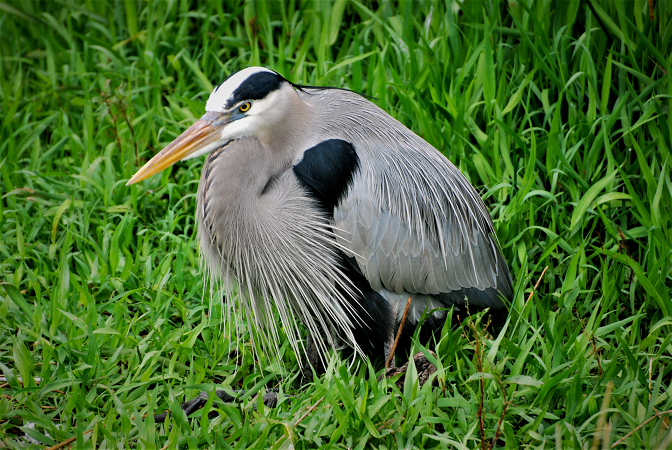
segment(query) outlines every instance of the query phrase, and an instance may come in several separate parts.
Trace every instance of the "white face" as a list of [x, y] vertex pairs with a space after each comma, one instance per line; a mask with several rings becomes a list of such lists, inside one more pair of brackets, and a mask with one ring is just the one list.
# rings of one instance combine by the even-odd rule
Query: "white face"
[[[209, 144], [188, 155], [185, 159], [190, 159], [206, 154], [230, 140], [250, 136], [266, 141], [272, 127], [278, 120], [282, 120], [283, 112], [282, 106], [287, 104], [287, 96], [296, 94], [293, 87], [282, 78], [271, 70], [261, 67], [250, 67], [234, 74], [212, 92], [206, 104], [206, 112], [227, 114], [230, 119], [216, 131], [221, 134], [216, 141]], [[267, 83], [254, 83], [255, 75], [265, 73], [272, 74], [280, 77], [281, 83], [273, 77], [267, 77]], [[246, 103], [250, 104], [249, 109], [242, 111], [247, 107]], [[264, 97], [255, 99], [250, 97]]]
[[169, 167], [178, 161], [198, 157], [226, 145], [229, 141], [245, 137], [253, 137], [263, 143], [268, 144], [273, 136], [277, 141], [278, 132], [289, 128], [285, 123], [290, 112], [301, 102], [293, 86], [277, 73], [261, 67], [252, 67], [236, 73], [215, 89], [206, 103], [206, 114], [150, 160], [126, 184], [133, 184], [143, 180]]

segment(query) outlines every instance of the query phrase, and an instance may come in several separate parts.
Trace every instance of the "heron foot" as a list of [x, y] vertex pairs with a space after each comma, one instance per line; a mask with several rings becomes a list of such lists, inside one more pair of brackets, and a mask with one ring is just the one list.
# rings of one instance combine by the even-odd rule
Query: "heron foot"
[[[182, 404], [181, 407], [187, 416], [204, 407], [208, 400], [210, 394], [204, 391], [201, 391], [198, 396]], [[244, 395], [245, 391], [243, 390], [231, 391], [236, 395], [235, 397], [223, 390], [216, 390], [215, 395], [221, 400], [226, 403], [230, 403], [238, 400]], [[277, 389], [272, 389], [263, 396], [263, 402], [266, 407], [273, 408], [277, 405], [278, 398], [277, 395]], [[163, 423], [171, 412], [169, 411], [155, 416], [155, 423]], [[215, 411], [211, 411], [207, 413], [209, 418], [214, 418], [219, 414]]]
[[[422, 352], [414, 354], [412, 361], [414, 362], [418, 375], [419, 386], [422, 386], [430, 379], [431, 375], [437, 371], [437, 369], [425, 356]], [[389, 378], [406, 372], [410, 361], [400, 367], [388, 367], [385, 371], [378, 379], [379, 382], [383, 378]], [[400, 377], [395, 383], [399, 389], [403, 389], [404, 382], [404, 378]], [[433, 352], [429, 352], [434, 356], [436, 356]]]

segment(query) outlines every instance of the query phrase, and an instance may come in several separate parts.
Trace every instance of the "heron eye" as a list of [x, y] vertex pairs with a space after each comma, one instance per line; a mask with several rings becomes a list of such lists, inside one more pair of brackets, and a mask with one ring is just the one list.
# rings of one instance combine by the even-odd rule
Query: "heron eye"
[[239, 108], [240, 111], [242, 112], [246, 112], [251, 108], [251, 104], [250, 102], [246, 102], [242, 104], [241, 104]]

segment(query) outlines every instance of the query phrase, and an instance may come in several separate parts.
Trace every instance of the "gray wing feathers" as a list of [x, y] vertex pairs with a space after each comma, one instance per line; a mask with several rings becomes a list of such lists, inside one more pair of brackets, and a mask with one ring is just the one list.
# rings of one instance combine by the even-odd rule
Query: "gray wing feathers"
[[334, 226], [340, 244], [349, 249], [372, 287], [377, 290], [385, 289], [398, 294], [403, 292], [436, 295], [469, 288], [481, 290], [494, 288], [505, 294], [511, 291], [509, 273], [499, 251], [490, 216], [481, 199], [459, 170], [436, 150], [386, 113], [355, 94], [334, 96], [328, 90], [316, 94], [306, 94], [305, 101], [319, 103], [326, 117], [321, 122], [325, 135], [341, 138], [353, 143], [360, 157], [360, 169], [346, 198], [341, 201], [334, 214]]
[[[349, 255], [355, 258], [362, 272], [375, 290], [384, 289], [399, 294], [404, 292], [435, 295], [471, 287], [479, 289], [498, 288], [497, 281], [498, 255], [492, 251], [494, 244], [491, 238], [478, 233], [473, 242], [466, 239], [444, 241], [445, 254], [437, 238], [427, 232], [423, 238], [411, 232], [411, 228], [389, 212], [377, 208], [369, 201], [355, 197], [354, 192], [336, 209], [334, 217], [335, 232], [340, 244], [351, 251]], [[449, 230], [450, 222], [446, 222], [442, 228], [443, 236], [452, 236], [456, 232]]]

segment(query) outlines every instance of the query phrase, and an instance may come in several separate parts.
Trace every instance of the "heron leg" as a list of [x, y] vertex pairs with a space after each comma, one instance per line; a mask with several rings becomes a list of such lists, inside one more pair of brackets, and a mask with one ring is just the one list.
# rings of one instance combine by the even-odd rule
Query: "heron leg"
[[324, 374], [326, 371], [316, 342], [314, 338], [309, 333], [307, 337], [306, 348], [306, 354], [309, 364], [318, 375]]
[[300, 382], [300, 386], [303, 386], [309, 383], [313, 380], [310, 368], [312, 368], [318, 376], [324, 374], [326, 370], [315, 341], [312, 337], [310, 333], [308, 333], [306, 341], [306, 358], [309, 368], [304, 369]]
[[[387, 363], [388, 359], [390, 359], [390, 355], [393, 351], [395, 338], [396, 334], [394, 325], [389, 331], [388, 337], [384, 344], [384, 363]], [[395, 306], [391, 306], [391, 317], [397, 317], [397, 311]], [[387, 368], [396, 368], [395, 359], [394, 355], [391, 359], [390, 364]], [[395, 349], [394, 349], [396, 354], [396, 347]]]
[[[384, 344], [384, 361], [387, 362], [390, 356], [390, 354], [394, 345], [394, 340], [395, 340], [394, 336], [389, 336], [385, 343]], [[389, 368], [395, 368], [396, 366], [395, 361], [395, 357], [392, 357], [389, 366]]]

